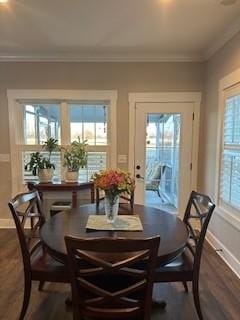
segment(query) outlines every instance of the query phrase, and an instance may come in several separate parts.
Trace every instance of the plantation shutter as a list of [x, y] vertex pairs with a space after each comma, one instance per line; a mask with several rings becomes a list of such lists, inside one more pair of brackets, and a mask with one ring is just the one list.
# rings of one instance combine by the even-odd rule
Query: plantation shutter
[[228, 97], [225, 101], [224, 123], [223, 126], [223, 140], [221, 158], [220, 187], [220, 200], [225, 204], [230, 205], [237, 208], [240, 208], [240, 94], [235, 96]]

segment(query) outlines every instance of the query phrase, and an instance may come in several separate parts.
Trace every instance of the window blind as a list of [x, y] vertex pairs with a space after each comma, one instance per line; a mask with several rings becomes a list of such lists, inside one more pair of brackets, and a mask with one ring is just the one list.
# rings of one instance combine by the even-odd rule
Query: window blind
[[224, 124], [223, 133], [223, 139], [221, 159], [220, 186], [220, 199], [224, 204], [232, 206], [240, 209], [240, 95], [235, 96], [227, 98], [225, 102]]

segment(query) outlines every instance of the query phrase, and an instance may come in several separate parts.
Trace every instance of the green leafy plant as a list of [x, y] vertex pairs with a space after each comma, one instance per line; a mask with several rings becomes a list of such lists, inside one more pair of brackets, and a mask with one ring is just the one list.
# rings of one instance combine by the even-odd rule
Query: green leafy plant
[[78, 140], [73, 141], [70, 146], [71, 147], [65, 148], [63, 148], [64, 152], [64, 163], [63, 165], [68, 168], [67, 169], [68, 171], [75, 172], [79, 170], [80, 168], [84, 168], [87, 164], [87, 151], [86, 153], [87, 139], [82, 142], [81, 142], [79, 137], [78, 136]]
[[48, 159], [50, 163], [52, 152], [55, 151], [59, 150], [58, 144], [58, 140], [50, 137], [47, 141], [44, 142], [42, 149], [48, 152], [49, 152]]
[[50, 138], [46, 141], [45, 141], [42, 147], [42, 150], [48, 152], [46, 156], [41, 153], [42, 152], [37, 152], [31, 153], [31, 157], [29, 162], [25, 165], [25, 170], [30, 171], [31, 171], [34, 176], [38, 175], [39, 171], [39, 170], [46, 169], [55, 169], [55, 165], [51, 162], [51, 156], [53, 151], [55, 151], [59, 150], [58, 144], [58, 140], [57, 140], [53, 138]]

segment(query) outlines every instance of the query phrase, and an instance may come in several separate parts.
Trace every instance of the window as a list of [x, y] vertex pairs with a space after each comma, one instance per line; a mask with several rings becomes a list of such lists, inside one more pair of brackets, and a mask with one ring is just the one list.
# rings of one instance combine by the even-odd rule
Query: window
[[240, 209], [240, 196], [239, 198], [240, 190], [240, 70], [238, 70], [224, 78], [220, 82], [220, 92], [219, 99], [220, 103], [219, 116], [219, 150], [218, 154], [219, 164], [217, 167], [217, 188], [218, 212], [231, 222], [236, 221], [237, 217], [239, 217]]
[[76, 140], [78, 136], [83, 140], [87, 140], [89, 145], [107, 145], [107, 121], [108, 105], [75, 104], [69, 104], [70, 110], [70, 121], [71, 141]]
[[[116, 92], [112, 91], [92, 91], [87, 92], [75, 91], [57, 91], [47, 90], [46, 92], [41, 90], [32, 91], [18, 90], [8, 90], [9, 105], [10, 127], [11, 149], [11, 156], [15, 164], [12, 168], [13, 194], [22, 191], [25, 183], [30, 180], [38, 180], [31, 173], [24, 170], [24, 164], [28, 162], [32, 152], [40, 151], [43, 142], [52, 137], [58, 140], [60, 146], [67, 146], [79, 136], [81, 140], [87, 140], [88, 162], [87, 167], [79, 170], [79, 181], [88, 181], [94, 172], [104, 168], [116, 166], [116, 128], [115, 121], [116, 113], [115, 109], [116, 103]], [[56, 167], [54, 174], [54, 179], [59, 180], [64, 179], [64, 169], [62, 165], [62, 155], [60, 151], [52, 153], [52, 159]]]
[[240, 87], [239, 90], [239, 95], [229, 96], [228, 92], [225, 102], [225, 107], [223, 129], [223, 139], [221, 157], [220, 188], [220, 192], [219, 196], [221, 203], [226, 205], [230, 205], [236, 208], [240, 209], [240, 144]]
[[60, 143], [60, 104], [46, 104], [24, 103], [19, 106], [23, 109], [24, 132], [24, 144], [28, 144], [32, 145], [41, 144], [42, 141], [46, 141], [50, 137], [57, 139]]

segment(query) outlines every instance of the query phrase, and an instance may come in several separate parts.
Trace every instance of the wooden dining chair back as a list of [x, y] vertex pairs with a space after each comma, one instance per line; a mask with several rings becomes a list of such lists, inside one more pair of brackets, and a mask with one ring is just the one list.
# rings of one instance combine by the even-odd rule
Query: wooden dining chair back
[[31, 281], [36, 280], [40, 282], [39, 289], [41, 289], [45, 281], [56, 282], [69, 282], [69, 278], [66, 272], [66, 269], [64, 265], [56, 261], [48, 255], [41, 241], [38, 231], [45, 222], [45, 218], [42, 209], [41, 201], [37, 191], [33, 191], [19, 194], [8, 203], [11, 213], [15, 223], [21, 251], [24, 271], [24, 299], [19, 319], [23, 320], [28, 307], [31, 291]]
[[[22, 232], [29, 248], [34, 245], [34, 242], [39, 239], [39, 230], [45, 222], [45, 216], [43, 210], [41, 201], [39, 195], [37, 191], [30, 191], [32, 192], [23, 193], [16, 196], [9, 204], [17, 230], [19, 238], [22, 237]], [[24, 243], [24, 241], [20, 241], [20, 245]]]
[[[68, 261], [72, 284], [72, 289], [74, 320], [84, 316], [100, 319], [117, 319], [121, 318], [130, 319], [140, 314], [144, 320], [150, 319], [154, 273], [160, 237], [151, 238], [143, 240], [139, 239], [107, 238], [85, 239], [79, 239], [67, 236], [65, 238], [68, 255]], [[146, 267], [143, 269], [137, 268], [138, 264], [144, 260]]]
[[192, 254], [194, 258], [194, 262], [193, 266], [194, 272], [198, 276], [199, 272], [201, 256], [202, 255], [203, 245], [208, 226], [210, 220], [215, 207], [215, 206], [209, 196], [199, 193], [192, 191], [186, 208], [183, 220], [187, 227], [189, 232], [189, 240], [187, 244], [187, 248], [189, 249]]
[[[124, 209], [121, 211], [125, 212], [124, 211], [128, 212], [133, 213], [134, 203], [134, 191], [132, 191], [130, 195], [126, 193], [124, 193], [120, 194], [120, 201], [119, 203], [120, 209]], [[104, 200], [105, 199], [104, 195], [102, 195], [100, 190], [98, 189], [100, 188], [96, 188], [96, 207], [99, 208], [100, 202]]]
[[155, 277], [155, 282], [183, 282], [185, 291], [188, 292], [187, 282], [192, 281], [194, 301], [199, 319], [203, 319], [200, 305], [199, 294], [199, 273], [204, 240], [210, 219], [214, 210], [215, 206], [209, 196], [193, 191], [192, 191], [186, 208], [183, 220], [189, 232], [189, 239], [185, 249], [181, 256], [178, 257], [169, 264], [156, 270]]

